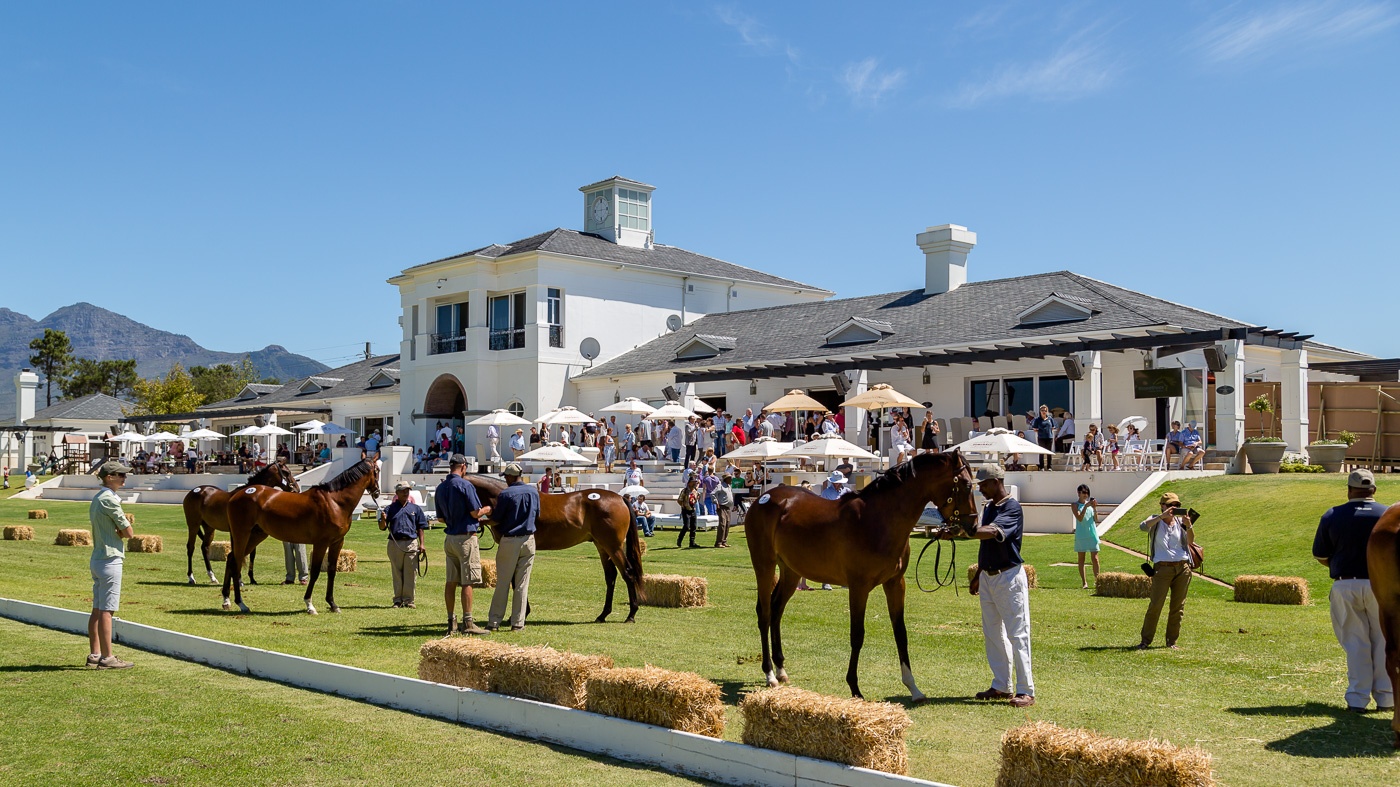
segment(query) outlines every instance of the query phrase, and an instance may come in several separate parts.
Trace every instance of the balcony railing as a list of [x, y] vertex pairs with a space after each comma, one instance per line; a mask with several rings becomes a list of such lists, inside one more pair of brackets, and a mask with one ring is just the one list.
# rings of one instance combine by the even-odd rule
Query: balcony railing
[[563, 344], [562, 325], [549, 325], [549, 346], [555, 348], [563, 348]]
[[491, 330], [489, 334], [489, 349], [495, 351], [525, 348], [525, 329], [508, 329], [506, 330]]
[[430, 355], [460, 352], [466, 351], [466, 334], [449, 335], [445, 334], [430, 334], [428, 349]]

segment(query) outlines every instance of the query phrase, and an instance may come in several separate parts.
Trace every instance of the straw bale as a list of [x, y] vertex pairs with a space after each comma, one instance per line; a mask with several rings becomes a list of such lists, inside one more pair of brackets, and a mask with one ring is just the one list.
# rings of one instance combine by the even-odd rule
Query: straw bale
[[746, 744], [903, 775], [907, 773], [908, 757], [904, 733], [913, 724], [903, 707], [891, 703], [832, 697], [792, 687], [779, 687], [746, 694], [739, 705], [745, 721], [741, 739]]
[[648, 550], [648, 546], [646, 540], [639, 540], [639, 545], [640, 555], [645, 556]]
[[1095, 595], [1105, 597], [1128, 598], [1140, 599], [1150, 597], [1152, 579], [1145, 575], [1120, 572], [1103, 572], [1098, 577], [1095, 584]]
[[[1034, 566], [1030, 564], [1023, 564], [1023, 568], [1026, 574], [1028, 588], [1038, 588], [1038, 582], [1036, 570]], [[979, 568], [978, 564], [974, 563], [968, 566], [967, 573], [967, 579], [969, 584]]]
[[134, 514], [123, 512], [125, 518], [129, 525], [134, 526], [136, 520]]
[[357, 555], [353, 550], [342, 549], [338, 555], [336, 570], [337, 573], [344, 572], [353, 572], [357, 570]]
[[648, 574], [643, 576], [643, 585], [645, 598], [641, 603], [648, 606], [665, 607], [704, 607], [707, 602], [708, 581], [704, 578], [662, 574]]
[[1086, 730], [1062, 728], [1048, 722], [1034, 722], [1008, 730], [1002, 737], [1002, 759], [996, 787], [1036, 787], [1071, 784], [1110, 787], [1205, 787], [1215, 784], [1211, 755], [1200, 748], [1183, 748], [1155, 739], [1146, 741], [1108, 738]]
[[492, 588], [496, 587], [497, 579], [496, 565], [494, 560], [482, 560], [481, 564], [482, 576], [482, 581], [474, 585], [474, 587], [483, 588]]
[[90, 531], [83, 529], [59, 529], [54, 545], [65, 546], [92, 546], [93, 543]]
[[1234, 588], [1234, 600], [1237, 602], [1294, 605], [1307, 605], [1310, 600], [1308, 581], [1299, 577], [1284, 577], [1264, 575], [1241, 575], [1236, 578]]
[[498, 655], [489, 677], [489, 691], [530, 699], [577, 709], [586, 707], [587, 680], [603, 670], [613, 667], [612, 658], [605, 656], [590, 656], [558, 651], [546, 646], [517, 649]]
[[47, 510], [40, 509], [36, 510], [28, 510], [28, 519], [34, 520], [39, 519], [48, 519], [48, 514]]
[[454, 637], [427, 641], [420, 649], [418, 672], [419, 679], [483, 691], [488, 689], [491, 672], [499, 655], [515, 650], [514, 646], [486, 638], [476, 637]]
[[158, 553], [162, 552], [162, 537], [158, 535], [134, 535], [128, 539], [127, 546], [127, 552]]
[[3, 527], [3, 536], [4, 540], [33, 540], [33, 531], [32, 527], [25, 525], [12, 525]]
[[210, 543], [208, 551], [211, 562], [222, 562], [226, 561], [228, 556], [231, 552], [231, 543], [228, 541], [214, 541]]
[[608, 669], [596, 674], [586, 682], [586, 709], [592, 712], [716, 738], [722, 737], [725, 721], [725, 711], [720, 686], [694, 673], [670, 671], [648, 665], [642, 668]]

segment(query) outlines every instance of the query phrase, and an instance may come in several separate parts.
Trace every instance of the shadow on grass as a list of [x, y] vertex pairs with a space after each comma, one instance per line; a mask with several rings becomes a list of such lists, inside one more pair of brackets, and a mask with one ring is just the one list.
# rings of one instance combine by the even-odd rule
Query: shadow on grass
[[995, 701], [985, 700], [977, 700], [972, 695], [958, 696], [944, 696], [940, 697], [928, 696], [921, 702], [915, 704], [909, 694], [887, 696], [882, 700], [909, 708], [927, 707], [949, 705], [1006, 705], [1006, 700]]
[[139, 580], [134, 584], [141, 585], [179, 587], [199, 588], [218, 587], [218, 583], [197, 583], [192, 585], [186, 580], [179, 581], [171, 580]]
[[441, 623], [425, 624], [405, 624], [381, 626], [372, 626], [362, 627], [357, 630], [357, 634], [375, 637], [400, 637], [404, 636], [425, 637], [441, 636], [445, 630], [445, 625]]
[[49, 664], [33, 664], [31, 665], [12, 665], [0, 666], [0, 673], [46, 672], [67, 671], [86, 671], [89, 669], [85, 666], [55, 665]]
[[1128, 652], [1135, 651], [1139, 649], [1135, 643], [1131, 645], [1113, 645], [1091, 646], [1085, 646], [1078, 648], [1082, 652]]
[[1330, 721], [1324, 725], [1298, 731], [1286, 737], [1266, 743], [1265, 749], [1293, 756], [1321, 758], [1370, 757], [1392, 757], [1395, 751], [1391, 743], [1390, 713], [1357, 714], [1337, 705], [1309, 702], [1295, 705], [1226, 708], [1230, 712], [1245, 716], [1259, 716], [1281, 718], [1330, 717]]

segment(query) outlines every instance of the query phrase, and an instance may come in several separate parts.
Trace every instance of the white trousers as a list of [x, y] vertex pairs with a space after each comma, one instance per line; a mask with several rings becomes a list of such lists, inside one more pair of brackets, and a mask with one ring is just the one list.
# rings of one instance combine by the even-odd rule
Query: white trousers
[[489, 446], [490, 459], [500, 459], [501, 457], [498, 450], [499, 438], [494, 437], [488, 438]]
[[1330, 611], [1334, 632], [1346, 654], [1348, 686], [1345, 696], [1348, 707], [1368, 707], [1373, 696], [1379, 708], [1394, 706], [1393, 688], [1385, 670], [1385, 641], [1380, 625], [1378, 605], [1368, 580], [1364, 579], [1335, 580], [1329, 595]]
[[1030, 615], [1027, 580], [1023, 568], [1019, 565], [995, 576], [981, 575], [979, 594], [986, 654], [993, 676], [992, 688], [1002, 692], [1011, 693], [1013, 663], [1015, 670], [1015, 694], [1035, 695], [1031, 664]]

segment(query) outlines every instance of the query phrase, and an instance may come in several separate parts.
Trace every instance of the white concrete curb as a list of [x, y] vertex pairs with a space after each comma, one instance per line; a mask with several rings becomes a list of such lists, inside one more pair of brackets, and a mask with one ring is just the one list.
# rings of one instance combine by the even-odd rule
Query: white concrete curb
[[[516, 735], [727, 784], [776, 786], [823, 785], [858, 787], [950, 787], [943, 784], [797, 756], [524, 699], [454, 687], [198, 637], [117, 619], [114, 623], [114, 639], [127, 646], [264, 679], [356, 699], [417, 714]], [[89, 614], [0, 597], [0, 617], [76, 634], [86, 634]]]

